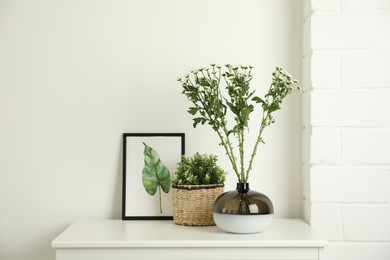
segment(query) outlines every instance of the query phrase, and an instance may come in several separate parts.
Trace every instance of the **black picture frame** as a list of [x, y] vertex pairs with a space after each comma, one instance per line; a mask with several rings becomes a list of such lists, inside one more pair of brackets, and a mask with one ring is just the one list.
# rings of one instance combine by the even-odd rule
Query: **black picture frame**
[[[161, 160], [168, 169], [172, 175], [176, 169], [177, 163], [181, 160], [181, 156], [185, 154], [185, 133], [123, 133], [123, 168], [122, 207], [122, 220], [173, 220], [172, 203], [172, 197], [171, 190], [167, 193], [156, 194], [152, 196], [147, 193], [142, 182], [142, 173], [144, 162], [144, 156], [143, 152], [145, 148], [144, 144], [153, 148], [158, 154]], [[161, 214], [160, 208], [165, 208]], [[155, 208], [158, 203], [158, 209]]]

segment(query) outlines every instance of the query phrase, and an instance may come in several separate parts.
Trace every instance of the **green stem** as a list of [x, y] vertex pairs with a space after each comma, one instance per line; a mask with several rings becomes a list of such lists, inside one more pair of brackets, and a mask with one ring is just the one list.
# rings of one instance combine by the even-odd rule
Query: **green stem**
[[240, 173], [241, 179], [240, 177], [240, 182], [244, 182], [245, 178], [244, 158], [244, 138], [243, 129], [241, 129], [238, 135], [239, 143], [240, 161], [241, 170]]
[[254, 158], [256, 154], [258, 147], [258, 146], [262, 139], [261, 137], [264, 129], [267, 123], [265, 120], [268, 118], [269, 114], [269, 112], [265, 113], [265, 111], [263, 111], [263, 114], [260, 127], [259, 133], [257, 137], [256, 142], [254, 146], [247, 171], [246, 172], [245, 183], [248, 180], [250, 171], [252, 170], [252, 166]]
[[162, 203], [161, 192], [161, 188], [162, 187], [158, 186], [159, 196], [160, 209], [160, 213], [163, 213], [162, 208]]
[[[218, 130], [217, 132], [222, 143], [225, 149], [236, 175], [239, 181], [240, 181], [240, 175], [237, 166], [236, 159], [234, 155], [234, 151], [229, 137], [229, 132], [227, 129], [225, 116], [221, 116], [221, 122], [226, 141], [224, 139], [221, 133]], [[223, 98], [223, 97], [220, 89], [218, 87], [217, 90], [217, 95], [222, 102]], [[219, 69], [218, 85], [219, 85], [221, 76], [221, 70]]]
[[232, 165], [236, 175], [239, 181], [240, 181], [240, 175], [237, 166], [235, 158], [233, 149], [229, 138], [227, 130], [225, 124], [223, 127], [225, 136], [226, 138], [226, 142], [219, 130], [217, 133], [220, 139], [222, 144], [224, 147], [230, 161]]

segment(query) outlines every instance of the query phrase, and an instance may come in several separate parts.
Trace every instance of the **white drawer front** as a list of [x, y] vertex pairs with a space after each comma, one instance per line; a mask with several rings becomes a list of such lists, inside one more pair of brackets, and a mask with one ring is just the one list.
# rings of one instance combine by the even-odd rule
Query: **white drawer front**
[[138, 260], [150, 260], [154, 259], [163, 260], [319, 260], [319, 248], [84, 248], [70, 248], [68, 249], [57, 249], [57, 256], [56, 260]]

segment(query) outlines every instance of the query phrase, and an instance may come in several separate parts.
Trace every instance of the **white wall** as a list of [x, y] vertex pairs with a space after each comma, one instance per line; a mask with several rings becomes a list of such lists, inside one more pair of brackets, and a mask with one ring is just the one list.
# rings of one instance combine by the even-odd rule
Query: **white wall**
[[390, 98], [390, 1], [354, 0], [334, 0], [330, 1], [306, 0], [304, 6], [303, 76], [304, 80], [303, 124], [305, 128], [303, 136], [303, 172], [304, 216], [314, 228], [331, 241], [325, 252], [325, 260], [343, 260], [347, 259], [364, 260], [388, 260], [390, 256]]
[[[111, 1], [79, 0], [59, 1], [45, 0], [29, 1], [1, 0], [0, 5], [0, 259], [13, 260], [31, 259], [36, 260], [54, 259], [54, 253], [50, 246], [50, 241], [74, 220], [85, 218], [119, 218], [121, 213], [121, 134], [125, 132], [186, 132], [187, 155], [197, 151], [218, 153], [222, 165], [228, 168], [228, 164], [213, 132], [208, 128], [192, 129], [191, 117], [186, 113], [188, 104], [175, 79], [190, 70], [211, 63], [249, 63], [255, 66], [255, 85], [262, 93], [269, 87], [271, 71], [279, 64], [298, 77], [300, 73], [300, 6], [297, 1], [289, 0], [260, 1], [256, 0], [199, 0], [187, 1], [179, 0]], [[295, 95], [284, 103], [284, 108], [276, 117], [277, 123], [265, 132], [267, 145], [261, 148], [251, 179], [252, 188], [263, 191], [274, 201], [277, 217], [300, 217], [300, 95]], [[228, 189], [234, 189], [234, 175], [230, 174], [227, 184]]]

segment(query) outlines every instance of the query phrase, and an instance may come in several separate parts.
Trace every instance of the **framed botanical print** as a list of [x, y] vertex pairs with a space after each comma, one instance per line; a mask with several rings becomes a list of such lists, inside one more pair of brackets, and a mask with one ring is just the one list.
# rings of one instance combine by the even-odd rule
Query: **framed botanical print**
[[168, 219], [172, 219], [173, 212], [172, 207], [171, 180], [171, 176], [175, 171], [177, 164], [181, 159], [185, 152], [185, 133], [123, 133], [123, 186], [122, 209], [122, 220]]

